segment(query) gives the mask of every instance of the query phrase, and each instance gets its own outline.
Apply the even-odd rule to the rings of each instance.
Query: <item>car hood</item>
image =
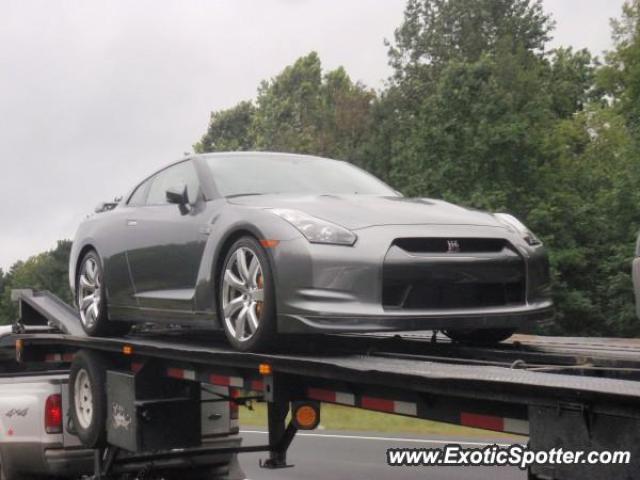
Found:
[[[424,198],[384,197],[361,195],[281,195],[266,195],[240,196],[228,199],[231,204],[257,208],[282,208],[299,210],[311,215],[343,226],[353,230],[378,225],[472,225],[496,227],[505,226],[488,213],[465,208],[439,200]]]

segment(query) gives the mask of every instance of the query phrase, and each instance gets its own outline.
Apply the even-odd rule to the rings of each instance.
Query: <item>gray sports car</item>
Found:
[[[107,205],[81,224],[73,243],[69,274],[84,329],[91,335],[119,335],[127,331],[131,322],[156,322],[185,323],[200,328],[224,329],[231,344],[242,351],[266,349],[278,334],[440,329],[459,341],[497,342],[508,337],[520,326],[552,316],[547,255],[539,239],[515,218],[507,214],[484,213],[428,198],[406,198],[373,176],[346,162],[310,156],[254,152],[198,155],[185,158],[147,177],[117,204]]]

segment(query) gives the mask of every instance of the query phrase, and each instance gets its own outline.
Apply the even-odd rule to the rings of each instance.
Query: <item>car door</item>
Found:
[[[193,298],[199,267],[209,230],[206,215],[206,208],[195,167],[190,159],[168,167],[151,178],[144,206],[133,210],[134,215],[127,219],[128,237],[128,249],[127,254],[134,285],[136,298],[140,307],[147,308],[188,312],[193,311]],[[180,191],[186,190],[188,202],[184,204],[170,203],[167,198],[167,190]]]
[[[99,224],[104,225],[98,236],[102,239],[99,251],[103,261],[105,284],[111,312],[116,318],[125,317],[130,313],[130,309],[138,307],[138,304],[127,258],[127,252],[130,242],[128,224],[128,219],[136,216],[137,209],[144,205],[150,181],[146,180],[135,188],[126,200],[124,205],[111,211],[102,213],[99,215],[109,216],[108,221],[104,221]]]

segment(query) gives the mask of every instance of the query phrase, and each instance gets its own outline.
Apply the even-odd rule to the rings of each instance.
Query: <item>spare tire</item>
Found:
[[[111,366],[106,357],[100,353],[87,350],[80,350],[75,356],[71,366],[69,384],[71,417],[77,435],[84,446],[90,448],[98,448],[104,446],[106,442],[106,416],[107,412],[106,397],[106,371]]]

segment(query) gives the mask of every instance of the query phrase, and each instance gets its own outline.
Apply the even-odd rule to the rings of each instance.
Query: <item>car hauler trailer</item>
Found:
[[[81,355],[98,355],[108,359],[109,371],[104,373],[110,405],[106,418],[107,442],[96,450],[95,474],[98,479],[118,471],[119,465],[133,462],[144,467],[158,459],[183,456],[181,448],[190,447],[189,455],[208,454],[210,450],[196,446],[195,422],[185,417],[168,435],[167,427],[153,422],[153,409],[180,412],[180,405],[196,406],[185,387],[183,396],[152,399],[144,391],[157,392],[159,384],[169,381],[181,386],[197,383],[231,387],[235,393],[231,401],[240,404],[252,397],[268,403],[268,444],[233,448],[233,452],[265,451],[268,455],[262,465],[268,468],[287,467],[287,449],[300,428],[315,428],[323,402],[528,436],[532,450],[629,450],[631,462],[623,465],[564,464],[531,465],[529,479],[567,479],[640,478],[640,343],[635,340],[522,337],[499,346],[471,347],[440,340],[435,334],[369,335],[337,335],[307,338],[302,349],[291,339],[286,353],[257,354],[233,351],[216,335],[148,330],[120,338],[88,338],[81,333],[75,311],[47,292],[21,291],[16,295],[21,310],[15,328],[18,333],[28,325],[54,326],[60,333],[29,333],[15,335],[18,360],[23,362],[46,361],[55,364],[74,364]],[[119,454],[122,448],[136,453],[125,457]]]

